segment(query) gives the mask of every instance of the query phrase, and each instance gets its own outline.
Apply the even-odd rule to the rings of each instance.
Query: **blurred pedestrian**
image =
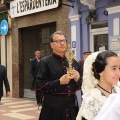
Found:
[[[82,80],[83,74],[83,68],[85,59],[91,54],[91,51],[87,51],[83,53],[83,59],[80,59],[78,62],[80,69],[81,80]]]
[[[6,90],[6,96],[10,96],[10,88],[7,76],[7,74],[5,66],[1,65],[0,66],[0,105],[1,103],[1,99],[3,95],[3,82]]]
[[[34,58],[30,59],[30,71],[32,75],[33,79],[33,81],[32,85],[33,87],[34,82],[35,84],[37,72],[37,67],[40,61],[41,54],[40,50],[37,50],[34,52],[35,56]],[[35,92],[36,94],[36,98],[38,107],[39,109],[40,104],[41,106],[42,100],[42,96],[39,90]]]
[[[34,77],[35,73],[37,67],[39,62],[40,62],[40,59],[41,55],[40,50],[37,50],[34,52],[35,56],[34,58],[30,59],[30,71],[33,77]]]
[[[67,41],[62,31],[57,31],[53,33],[50,38],[50,45],[53,51],[53,53],[41,59],[37,76],[37,85],[40,86],[36,89],[40,89],[44,95],[44,99],[42,107],[39,118],[39,120],[76,120],[76,116],[78,111],[78,108],[75,103],[76,101],[76,97],[75,93],[77,88],[80,76],[79,71],[79,66],[76,60],[74,58],[73,61],[72,65],[74,68],[74,70],[70,70],[69,72],[70,76],[68,77],[67,75],[68,61],[65,56],[65,54],[67,47]]]

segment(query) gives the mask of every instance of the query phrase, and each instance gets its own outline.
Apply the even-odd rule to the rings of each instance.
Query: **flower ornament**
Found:
[[[90,10],[88,16],[86,18],[86,22],[89,23],[94,22],[96,19],[96,14],[95,1],[97,0],[80,0],[80,1],[82,4],[87,5]]]
[[[91,10],[90,9],[89,14],[86,18],[86,22],[89,23],[94,22],[96,19],[96,10],[94,9],[95,10]]]

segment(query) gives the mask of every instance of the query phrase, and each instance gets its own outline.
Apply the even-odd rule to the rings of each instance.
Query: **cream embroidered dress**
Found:
[[[107,99],[107,97],[103,95],[103,93],[97,88],[95,88],[91,90],[87,93],[83,95],[83,99],[82,104],[78,113],[76,120],[82,120],[82,116],[83,117],[88,120],[94,120],[97,115],[102,107],[106,101]],[[115,91],[118,93],[120,93],[120,89],[116,86],[115,88],[114,86]]]

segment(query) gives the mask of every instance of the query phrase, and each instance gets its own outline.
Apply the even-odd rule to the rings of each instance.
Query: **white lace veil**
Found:
[[[87,57],[84,63],[84,66],[83,71],[84,69],[83,74],[83,79],[82,88],[83,94],[87,92],[89,92],[89,90],[95,87],[98,82],[98,81],[92,74],[92,64],[95,60],[99,52],[100,54],[101,51],[98,52],[96,52],[92,54]]]

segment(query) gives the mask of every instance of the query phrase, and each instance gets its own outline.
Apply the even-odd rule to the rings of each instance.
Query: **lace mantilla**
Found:
[[[95,60],[98,54],[99,53],[101,52],[100,51],[98,52],[96,52],[88,56],[85,61],[84,64],[83,78],[82,89],[83,93],[87,93],[90,89],[92,89],[98,84],[98,80],[92,75],[92,64]]]

